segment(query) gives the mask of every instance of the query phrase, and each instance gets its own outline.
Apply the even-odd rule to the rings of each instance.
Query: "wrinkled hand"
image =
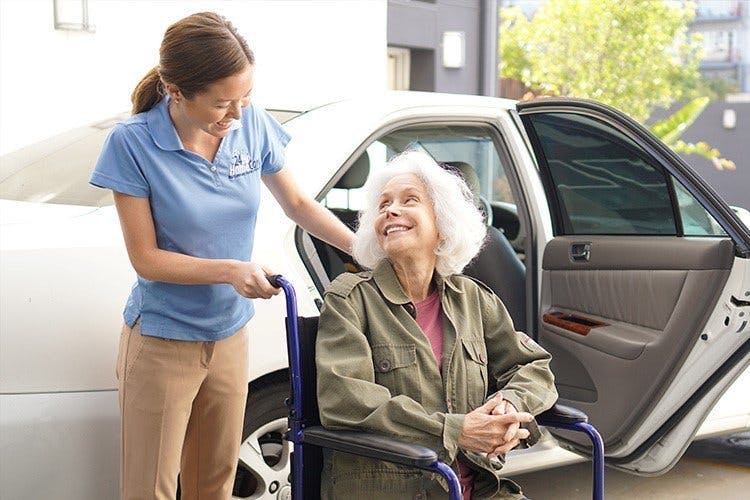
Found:
[[[488,459],[506,453],[517,446],[522,439],[528,438],[529,430],[519,428],[520,423],[533,421],[533,416],[525,412],[519,412],[499,395],[488,400],[485,404],[465,415],[464,423],[459,441],[459,447],[476,452],[487,453]],[[495,414],[496,409],[502,405],[502,409],[497,411],[502,413]]]
[[[507,450],[505,445],[497,449],[488,455],[491,458],[506,453],[520,444],[520,440],[525,439],[529,437],[529,431],[525,429],[521,429],[519,421],[509,425],[503,438],[506,443],[516,443]],[[499,402],[492,411],[492,415],[500,415],[517,413],[518,411],[513,404],[502,397],[500,390],[492,399]]]
[[[275,274],[263,266],[250,262],[239,262],[235,268],[231,276],[231,284],[240,295],[247,298],[261,298],[268,299],[280,292],[280,289],[273,287],[266,277]]]

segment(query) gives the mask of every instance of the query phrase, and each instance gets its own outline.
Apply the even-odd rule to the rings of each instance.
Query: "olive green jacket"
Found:
[[[443,363],[441,371],[434,357],[429,341],[415,321],[415,308],[401,286],[389,262],[385,260],[373,270],[356,274],[342,274],[328,288],[321,313],[316,347],[318,400],[322,425],[334,429],[357,429],[377,433],[429,447],[437,452],[441,460],[454,465],[459,451],[465,458],[465,462],[476,471],[473,497],[480,498],[521,496],[516,484],[497,476],[503,461],[486,459],[482,454],[458,449],[458,445],[465,414],[482,405],[488,395],[498,391],[519,410],[537,414],[552,406],[557,398],[549,365],[550,355],[523,333],[515,331],[508,313],[500,301],[486,286],[463,275],[435,276],[444,315]],[[332,451],[325,456],[322,498],[438,498],[446,496],[444,482],[430,473]],[[539,438],[539,430],[534,422],[528,425],[531,435],[526,444],[531,445]]]

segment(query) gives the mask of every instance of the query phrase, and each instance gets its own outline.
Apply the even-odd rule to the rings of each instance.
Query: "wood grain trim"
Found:
[[[585,336],[594,328],[606,326],[610,324],[576,314],[557,311],[549,311],[543,315],[543,321],[547,323],[564,329],[580,335]]]

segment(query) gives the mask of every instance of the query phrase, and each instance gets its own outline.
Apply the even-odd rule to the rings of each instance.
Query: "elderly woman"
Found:
[[[516,331],[504,306],[494,293],[481,283],[459,273],[478,252],[485,237],[485,226],[464,182],[422,152],[408,152],[393,158],[383,170],[374,174],[367,184],[366,206],[361,215],[353,251],[356,260],[373,271],[341,275],[330,285],[321,314],[317,344],[318,398],[322,424],[329,428],[362,430],[379,433],[432,448],[458,471],[464,498],[523,498],[517,484],[498,476],[505,453],[517,446],[534,444],[540,433],[532,417],[553,405],[557,398],[549,365],[550,355],[524,334]],[[325,456],[322,498],[445,498],[447,489],[429,473],[332,451]]]

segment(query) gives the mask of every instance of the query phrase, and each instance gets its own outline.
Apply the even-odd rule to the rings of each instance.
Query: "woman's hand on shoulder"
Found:
[[[259,298],[268,299],[280,292],[280,288],[276,288],[269,282],[268,277],[275,274],[265,267],[261,265],[251,262],[236,261],[233,266],[230,276],[230,283],[241,296],[248,298]]]

